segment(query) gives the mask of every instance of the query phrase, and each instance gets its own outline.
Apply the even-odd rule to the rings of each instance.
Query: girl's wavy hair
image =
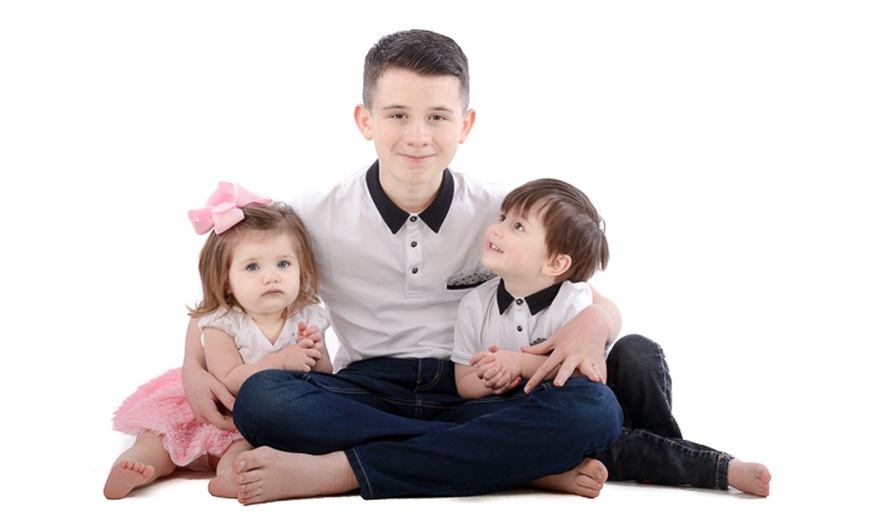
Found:
[[[203,300],[193,308],[188,308],[191,317],[196,318],[210,314],[222,308],[229,310],[241,307],[230,291],[229,276],[229,269],[232,263],[232,252],[241,239],[256,235],[270,236],[286,233],[296,242],[296,252],[300,267],[300,290],[296,299],[285,311],[285,319],[308,305],[318,303],[318,279],[309,236],[300,218],[287,204],[280,202],[273,202],[266,205],[249,205],[241,209],[246,218],[228,230],[219,235],[212,230],[201,251],[199,261],[199,271],[202,284]]]

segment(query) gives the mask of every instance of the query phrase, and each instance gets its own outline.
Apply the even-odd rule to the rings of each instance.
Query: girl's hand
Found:
[[[313,342],[309,339],[304,339],[298,344],[288,346],[280,350],[279,352],[283,369],[295,371],[309,372],[313,369],[321,355],[320,351],[313,347]]]
[[[316,325],[306,326],[305,322],[299,322],[298,329],[299,344],[302,348],[317,350],[317,363],[312,367],[311,371],[330,374],[335,372],[324,339],[324,335]]]
[[[303,340],[307,339],[311,341],[312,347],[316,349],[322,353],[324,348],[324,338],[323,334],[316,325],[306,326],[305,322],[300,322],[298,326],[298,337],[297,337],[301,344]]]

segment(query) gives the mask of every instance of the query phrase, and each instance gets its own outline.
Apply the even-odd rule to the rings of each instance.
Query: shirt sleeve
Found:
[[[200,318],[198,324],[201,330],[208,327],[218,329],[226,333],[236,340],[239,334],[239,322],[238,315],[226,310],[222,310]]]
[[[471,358],[483,349],[480,346],[480,335],[483,321],[476,312],[480,308],[474,308],[473,303],[475,292],[471,291],[460,302],[454,332],[454,346],[451,359],[455,363],[465,365],[469,365]]]

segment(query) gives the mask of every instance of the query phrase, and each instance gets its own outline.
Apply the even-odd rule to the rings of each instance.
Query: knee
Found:
[[[569,426],[580,433],[575,437],[580,441],[586,441],[591,443],[598,451],[602,451],[620,436],[623,425],[623,411],[615,395],[611,389],[602,383],[589,382],[584,379],[576,379],[585,382],[578,384],[582,391],[574,398],[581,403],[575,406],[567,417],[575,417],[570,422]]]
[[[236,397],[233,409],[233,419],[236,427],[247,439],[260,428],[269,425],[270,421],[274,421],[274,416],[281,404],[288,401],[288,397],[292,397],[296,388],[294,384],[305,381],[296,380],[295,373],[282,370],[263,370],[246,379],[240,388]]]
[[[272,391],[279,380],[279,374],[278,370],[266,370],[255,373],[244,381],[237,394],[234,408],[234,412],[239,410],[246,411],[261,405],[264,401],[268,401],[270,391]]]
[[[620,369],[625,373],[646,369],[652,363],[659,363],[664,360],[664,354],[660,345],[650,339],[638,334],[632,334],[621,338],[614,344],[607,358],[608,370],[615,369]]]

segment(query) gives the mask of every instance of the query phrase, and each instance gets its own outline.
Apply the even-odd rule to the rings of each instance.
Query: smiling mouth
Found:
[[[489,249],[499,253],[503,253],[503,251],[496,245],[492,243],[489,243]]]
[[[405,154],[401,156],[403,156],[407,159],[413,161],[421,161],[426,160],[430,158],[435,155],[421,155]]]

